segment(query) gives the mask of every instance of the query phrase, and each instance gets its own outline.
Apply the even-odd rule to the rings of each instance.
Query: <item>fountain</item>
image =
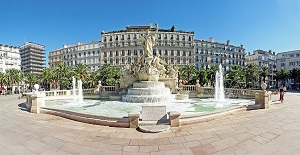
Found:
[[[76,88],[76,80],[74,76],[72,78],[72,90],[74,103],[78,102],[77,101]]]
[[[254,101],[248,100],[224,99],[224,89],[222,65],[219,65],[218,71],[216,73],[215,94],[215,98],[207,99],[200,99],[198,98],[182,100],[176,100],[177,96],[183,94],[177,94],[179,89],[178,86],[178,77],[177,79],[178,68],[167,64],[167,63],[160,59],[160,55],[153,56],[152,53],[155,42],[155,38],[148,30],[146,35],[141,36],[141,42],[145,52],[145,55],[139,57],[138,61],[130,65],[125,65],[121,70],[121,74],[119,86],[116,90],[117,94],[113,94],[121,101],[101,100],[88,103],[90,100],[83,100],[82,87],[82,80],[77,80],[78,88],[78,94],[76,94],[76,78],[72,78],[74,102],[79,106],[71,105],[72,104],[66,105],[64,103],[54,104],[61,101],[49,101],[49,108],[54,108],[81,113],[85,113],[89,115],[102,115],[96,118],[106,118],[111,117],[109,121],[118,117],[123,118],[128,116],[133,113],[139,113],[143,111],[142,107],[153,106],[147,115],[153,117],[157,114],[162,115],[167,114],[163,111],[176,111],[181,113],[183,119],[185,115],[189,118],[210,112],[239,107],[242,105],[252,104]],[[99,87],[102,85],[99,81]],[[146,117],[143,115],[142,120]],[[84,104],[77,104],[78,103],[86,103]],[[118,119],[117,123],[120,122]]]
[[[77,102],[79,103],[83,103],[83,95],[82,86],[82,82],[80,78],[77,82],[78,84],[78,97]]]
[[[216,101],[223,101],[225,100],[224,93],[224,89],[223,74],[222,67],[221,63],[218,67],[218,71],[216,72],[215,79],[215,97],[214,97]]]

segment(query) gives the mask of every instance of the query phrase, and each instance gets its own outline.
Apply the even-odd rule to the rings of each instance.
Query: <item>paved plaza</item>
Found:
[[[126,128],[119,128],[87,124],[78,122],[55,116],[46,114],[34,114],[21,109],[26,99],[18,99],[18,95],[0,96],[0,153],[4,155],[8,154],[47,154],[51,155],[62,154],[74,154],[123,155],[202,155],[208,154],[219,155],[283,155],[300,154],[300,93],[289,92],[285,96],[285,101],[280,105],[278,100],[267,109],[248,111],[243,111],[208,122],[185,126],[174,128],[166,132],[160,133],[142,133],[134,129]],[[277,94],[272,100],[276,100],[279,98]]]

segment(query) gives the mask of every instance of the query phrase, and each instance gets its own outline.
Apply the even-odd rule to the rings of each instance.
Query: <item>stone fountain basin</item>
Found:
[[[41,108],[41,112],[54,115],[59,116],[77,121],[93,124],[108,126],[123,127],[129,127],[128,113],[134,112],[138,112],[138,113],[142,111],[142,105],[145,105],[145,103],[128,103],[117,101],[107,101],[89,100],[85,100],[86,104],[66,103],[64,102],[68,100],[61,100],[57,101],[54,100],[50,102],[46,102],[46,107]],[[191,100],[179,101],[176,103],[164,103],[167,107],[167,111],[177,111],[182,114],[179,121],[181,125],[185,125],[203,122],[215,119],[224,115],[232,114],[232,113],[243,110],[246,110],[245,103],[249,101],[249,104],[254,104],[254,101],[248,100],[240,100],[242,104],[236,104],[232,106],[212,108],[210,105],[212,101],[209,102],[205,100],[197,99],[193,99]],[[195,102],[204,102],[208,102],[207,105],[196,105]],[[207,111],[201,111],[201,109],[205,110]],[[235,102],[239,102],[237,99]],[[185,109],[186,111],[182,110]]]

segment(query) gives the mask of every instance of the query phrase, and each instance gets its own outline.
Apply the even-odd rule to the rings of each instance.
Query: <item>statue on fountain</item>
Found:
[[[137,81],[160,81],[158,80],[165,82],[166,86],[170,87],[172,92],[177,85],[177,77],[178,69],[172,66],[168,66],[168,64],[161,59],[159,54],[158,53],[155,57],[153,54],[153,47],[155,46],[156,42],[156,35],[158,32],[158,24],[156,24],[156,29],[154,32],[151,28],[146,30],[145,35],[144,35],[140,37],[141,44],[144,50],[144,55],[139,57],[137,61],[132,63],[131,65],[123,66],[120,81],[120,90],[124,91],[123,92],[122,94],[124,94],[127,90],[129,88]]]

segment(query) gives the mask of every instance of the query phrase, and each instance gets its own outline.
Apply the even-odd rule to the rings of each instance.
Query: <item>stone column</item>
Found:
[[[128,114],[129,120],[130,128],[138,128],[139,122],[139,118],[140,114],[138,113],[130,113]]]
[[[179,127],[179,117],[181,114],[180,113],[175,111],[170,111],[172,112],[168,112],[170,124],[171,127]]]

